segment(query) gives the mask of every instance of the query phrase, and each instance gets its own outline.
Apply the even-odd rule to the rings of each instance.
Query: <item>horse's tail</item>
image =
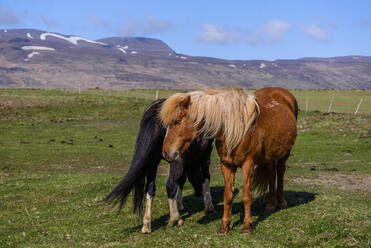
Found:
[[[165,131],[157,116],[158,114],[157,107],[163,101],[156,101],[155,104],[151,104],[147,109],[142,117],[140,129],[136,142],[135,151],[129,170],[117,186],[105,197],[104,201],[111,202],[115,205],[119,204],[119,212],[120,212],[125,203],[128,196],[134,188],[133,200],[134,202],[134,212],[138,211],[139,215],[142,215],[144,192],[145,194],[145,177],[148,170],[152,169],[156,170],[158,166],[153,166],[153,164],[161,159],[161,154],[159,148],[164,135],[165,135]]]
[[[252,189],[261,195],[265,193],[268,189],[269,184],[268,171],[265,165],[256,165],[254,169],[253,182]]]
[[[111,202],[115,205],[119,204],[119,212],[120,212],[125,203],[128,196],[135,186],[134,199],[134,213],[136,209],[140,210],[141,209],[144,193],[141,193],[144,191],[145,179],[145,163],[139,161],[135,162],[137,163],[132,163],[130,167],[128,172],[116,187],[109,193],[104,200],[107,202]]]

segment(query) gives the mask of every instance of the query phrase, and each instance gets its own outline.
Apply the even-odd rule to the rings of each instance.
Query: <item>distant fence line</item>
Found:
[[[299,105],[299,109],[304,112],[318,111],[326,113],[334,112],[341,113],[366,114],[371,114],[371,91],[354,91],[314,90],[293,90],[292,92],[297,99]],[[145,89],[141,90],[137,89],[123,90],[90,89],[89,89],[44,89],[48,91],[55,91],[57,95],[62,94],[71,94],[83,96],[84,95],[92,95],[106,97],[122,97],[127,98],[142,99],[146,101],[153,101],[161,98],[165,98],[182,90],[169,90],[157,89],[147,90]]]
[[[330,113],[332,112],[345,113],[354,113],[355,115],[359,113],[359,110],[363,101],[363,96],[359,101],[355,102],[354,100],[353,104],[349,103],[345,103],[341,101],[340,97],[337,98],[338,101],[333,100],[336,98],[332,97],[329,97],[329,101],[327,102],[328,106],[327,111],[325,111],[326,104],[327,103],[322,101],[320,102],[318,101],[311,103],[310,98],[307,96],[305,99],[305,107],[303,108],[300,107],[301,105],[299,100],[298,99],[299,105],[299,109],[300,109],[306,113],[309,111],[318,111]],[[316,107],[310,107],[312,103]]]
[[[133,89],[125,90],[115,90],[93,89],[83,89],[79,88],[77,89],[39,89],[42,90],[46,90],[51,91],[62,92],[68,94],[89,95],[106,96],[123,97],[139,99],[145,99],[146,101],[150,101],[157,100],[162,97],[163,98],[170,96],[173,92],[177,92],[176,91],[162,90],[157,89],[153,90],[137,90]]]

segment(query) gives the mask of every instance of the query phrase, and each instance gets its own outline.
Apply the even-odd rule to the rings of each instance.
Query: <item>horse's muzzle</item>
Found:
[[[179,152],[177,151],[170,153],[169,153],[165,151],[161,154],[163,154],[164,159],[168,161],[169,162],[176,160],[179,156]]]

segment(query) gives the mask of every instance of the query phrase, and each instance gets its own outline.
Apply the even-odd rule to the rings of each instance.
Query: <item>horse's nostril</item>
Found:
[[[165,150],[163,153],[163,157],[167,159],[168,158],[168,154]]]
[[[177,150],[174,154],[174,158],[178,158],[176,157],[180,154],[179,153]]]

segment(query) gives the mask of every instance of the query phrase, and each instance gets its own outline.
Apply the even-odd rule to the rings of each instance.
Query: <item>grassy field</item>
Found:
[[[202,199],[196,198],[189,184],[185,184],[184,197],[185,211],[181,213],[185,221],[184,226],[170,227],[166,225],[168,210],[165,184],[169,167],[165,162],[161,162],[157,184],[157,193],[154,202],[152,232],[149,236],[140,234],[141,222],[136,215],[132,214],[130,200],[118,216],[116,210],[102,204],[101,199],[109,193],[125,173],[131,160],[140,119],[142,112],[156,94],[156,90],[126,91],[107,91],[97,90],[81,91],[41,90],[0,90],[0,247],[206,247],[336,247],[370,247],[371,243],[371,91],[292,91],[298,99],[301,110],[305,109],[306,98],[318,107],[309,107],[310,112],[300,111],[298,124],[299,132],[296,144],[288,163],[285,190],[289,208],[269,215],[263,215],[265,200],[264,196],[255,196],[253,207],[255,230],[251,236],[240,236],[243,214],[243,205],[241,199],[241,176],[239,171],[236,179],[237,189],[233,207],[233,230],[227,235],[215,235],[221,221],[223,185],[217,154],[213,151],[211,184],[216,213],[206,214],[203,210]],[[333,114],[322,114],[326,111],[333,96]],[[166,97],[174,91],[159,91],[160,97]],[[361,98],[363,102],[357,115],[353,114]],[[342,108],[338,105],[339,99],[344,99]]]

